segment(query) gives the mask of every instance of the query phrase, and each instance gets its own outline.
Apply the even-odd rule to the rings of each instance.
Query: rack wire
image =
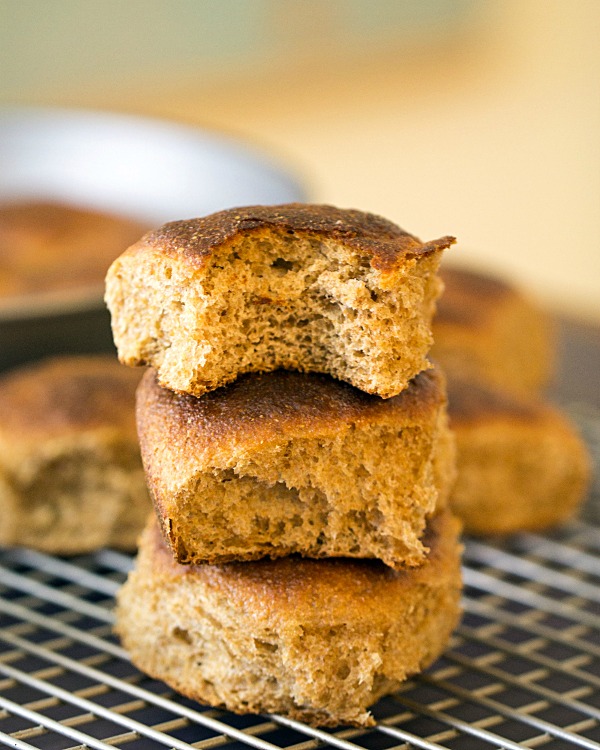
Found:
[[[107,550],[66,560],[24,549],[0,550],[0,744],[19,750],[123,749],[226,750],[309,750],[323,746],[340,750],[435,749],[478,750],[528,748],[579,748],[600,749],[600,489],[596,483],[583,519],[551,535],[520,534],[502,543],[466,540],[464,617],[443,657],[430,669],[406,683],[397,693],[380,700],[373,708],[377,726],[368,729],[346,728],[325,732],[279,716],[240,716],[199,705],[178,695],[133,667],[112,633],[114,596],[133,562],[129,556]],[[570,407],[597,461],[600,456],[600,414],[581,404]]]

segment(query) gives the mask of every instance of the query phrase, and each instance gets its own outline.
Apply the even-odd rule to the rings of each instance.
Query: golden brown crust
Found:
[[[232,607],[239,607],[257,619],[320,624],[324,616],[323,607],[327,607],[327,617],[334,621],[349,617],[368,620],[373,626],[396,619],[394,601],[401,602],[409,591],[421,586],[443,586],[456,579],[457,539],[461,523],[446,510],[431,519],[424,538],[430,550],[425,565],[408,570],[394,570],[375,560],[359,560],[332,558],[316,560],[292,556],[278,559],[228,563],[220,565],[179,565],[174,559],[163,538],[155,518],[150,518],[140,544],[152,558],[157,582],[162,585],[182,577],[223,594]]]
[[[325,375],[300,373],[279,370],[268,374],[254,374],[243,376],[233,383],[197,398],[184,394],[177,394],[159,386],[153,369],[146,372],[137,391],[137,409],[138,431],[143,446],[180,443],[185,436],[186,451],[198,456],[209,451],[214,454],[234,446],[263,444],[284,434],[289,438],[331,433],[350,423],[393,422],[400,413],[404,421],[412,419],[417,420],[445,403],[444,377],[438,369],[421,373],[411,382],[411,386],[397,396],[383,400]]]
[[[384,401],[327,376],[280,371],[265,375],[249,375],[199,398],[176,394],[158,386],[154,372],[148,372],[137,393],[138,430],[148,485],[166,539],[180,563],[220,563],[297,554],[317,558],[333,556],[379,558],[392,567],[420,566],[426,553],[421,538],[428,518],[445,504],[455,472],[453,444],[448,437],[444,378],[438,369],[419,374],[400,395]]]
[[[333,206],[294,203],[275,206],[250,206],[222,211],[203,218],[172,222],[148,234],[128,252],[135,252],[148,246],[158,248],[165,254],[185,258],[192,266],[203,267],[216,250],[241,235],[255,234],[266,229],[283,233],[319,236],[337,240],[370,256],[372,267],[383,272],[392,270],[400,258],[422,255],[445,249],[455,242],[454,237],[444,237],[427,243],[423,243],[388,220],[372,214],[350,209],[340,209]]]
[[[135,436],[135,423],[133,406],[135,390],[140,378],[140,373],[120,365],[116,357],[109,355],[94,355],[90,356],[69,356],[52,358],[9,372],[0,379],[0,422],[3,432],[18,437],[23,436],[30,439],[55,436],[64,433],[109,425],[124,430],[131,436]]]
[[[507,283],[494,277],[465,269],[454,267],[443,266],[439,272],[445,288],[443,294],[438,301],[435,322],[437,326],[448,325],[471,326],[485,325],[489,318],[494,312],[497,305],[519,297],[516,291]]]
[[[146,236],[117,259],[106,274],[106,303],[111,312],[113,333],[121,361],[129,366],[148,365],[156,369],[161,386],[197,397],[233,381],[239,374],[283,369],[326,373],[386,399],[399,394],[416,374],[429,366],[426,356],[431,344],[431,319],[441,286],[436,272],[444,248],[454,241],[451,237],[424,244],[382,218],[327,206],[291,204],[283,206],[234,209],[198,219],[171,223]]]
[[[444,285],[444,292],[438,301],[436,314],[432,322],[434,344],[431,354],[451,377],[468,378],[526,397],[539,392],[549,383],[553,371],[554,351],[553,325],[550,317],[519,289],[500,279],[474,271],[453,267],[442,267],[439,272]]]
[[[108,267],[124,248],[138,239],[147,228],[141,223],[128,218],[54,202],[23,201],[0,205],[0,295],[13,295],[54,291],[101,285]]]
[[[517,396],[511,393],[487,386],[472,379],[453,377],[448,378],[448,411],[453,427],[482,420],[487,422],[491,419],[497,418],[525,422],[537,417],[543,412],[543,406],[536,400]]]

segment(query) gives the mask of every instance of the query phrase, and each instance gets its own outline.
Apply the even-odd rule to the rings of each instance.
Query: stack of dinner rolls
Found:
[[[137,425],[146,477],[156,511],[141,537],[137,564],[118,596],[117,629],[135,664],[189,697],[239,712],[277,712],[318,725],[373,723],[367,707],[438,657],[458,620],[461,583],[458,524],[446,508],[455,473],[454,443],[447,425],[445,379],[426,359],[432,342],[431,320],[441,287],[437,272],[441,254],[454,240],[448,236],[425,244],[379,216],[327,206],[292,204],[229,210],[199,219],[171,223],[143,237],[112,264],[107,276],[106,297],[121,362],[149,366],[137,391]]]
[[[554,355],[553,327],[548,315],[522,291],[504,280],[475,271],[454,267],[445,267],[440,271],[445,287],[433,322],[434,344],[432,355],[443,367],[448,379],[450,425],[456,437],[458,477],[451,494],[451,508],[462,519],[466,532],[474,534],[506,534],[521,531],[543,530],[567,521],[581,505],[589,485],[590,462],[586,447],[569,419],[543,395],[552,375]]]

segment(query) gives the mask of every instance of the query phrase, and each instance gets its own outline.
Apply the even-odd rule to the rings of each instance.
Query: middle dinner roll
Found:
[[[279,371],[264,375],[245,375],[232,384],[198,398],[160,388],[153,370],[146,372],[137,393],[137,424],[146,476],[162,530],[177,560],[183,563],[216,563],[300,554],[304,556],[378,558],[391,567],[416,566],[424,561],[428,547],[421,540],[428,518],[446,504],[455,471],[454,443],[447,426],[445,379],[436,369],[419,374],[400,395],[384,401],[324,375]]]

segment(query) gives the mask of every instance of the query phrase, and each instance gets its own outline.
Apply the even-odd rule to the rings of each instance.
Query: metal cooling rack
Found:
[[[374,706],[375,728],[322,731],[276,716],[238,716],[192,703],[134,669],[112,633],[114,595],[131,565],[131,557],[109,551],[65,560],[21,549],[0,551],[0,744],[20,750],[65,750],[75,748],[145,750],[222,748],[226,750],[308,750],[322,746],[346,750],[428,749],[485,750],[492,748],[600,748],[600,528],[597,511],[600,506],[600,488],[595,485],[585,519],[549,536],[519,535],[502,545],[472,540],[466,543],[464,617],[445,655],[432,668]],[[581,405],[571,408],[597,460],[600,455],[600,415]]]

